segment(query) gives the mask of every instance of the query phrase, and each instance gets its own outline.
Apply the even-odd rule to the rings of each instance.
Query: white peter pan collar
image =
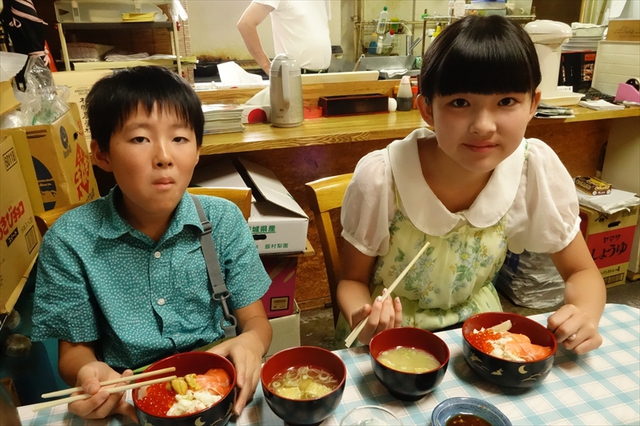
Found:
[[[485,228],[496,224],[507,212],[514,202],[520,183],[523,166],[526,141],[524,139],[514,153],[513,153],[496,167],[487,184],[469,209],[456,213],[451,213],[434,194],[422,175],[417,143],[418,139],[426,138],[435,136],[433,132],[425,128],[421,128],[414,131],[404,139],[395,141],[389,145],[389,155],[392,172],[402,204],[403,211],[416,227],[429,235],[442,236],[454,229],[460,221],[467,221],[474,227]]]

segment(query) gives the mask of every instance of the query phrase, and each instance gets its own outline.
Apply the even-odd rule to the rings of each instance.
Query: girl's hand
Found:
[[[602,338],[598,332],[598,324],[594,322],[585,312],[578,309],[575,305],[569,304],[563,306],[548,318],[548,329],[552,331],[556,337],[557,341],[566,348],[578,354],[583,354],[599,347],[602,343]]]
[[[113,414],[118,413],[129,417],[138,423],[134,407],[126,401],[125,396],[126,392],[110,394],[100,386],[99,382],[118,378],[131,376],[134,372],[127,370],[121,375],[104,363],[95,361],[85,365],[78,371],[76,386],[81,386],[84,391],[76,394],[84,393],[93,395],[88,399],[74,402],[69,404],[69,411],[85,419],[101,419]],[[127,383],[123,382],[118,384],[110,385],[109,387],[120,386]]]
[[[239,415],[247,403],[253,396],[260,380],[260,373],[261,369],[263,348],[256,340],[245,334],[240,335],[213,347],[208,351],[226,357],[230,358],[236,369],[236,384],[240,391],[237,397],[234,409],[234,414]]]
[[[402,306],[399,298],[389,298],[382,302],[382,295],[375,298],[373,305],[366,304],[361,310],[356,312],[353,316],[353,327],[355,328],[360,322],[364,318],[368,315],[367,322],[360,334],[358,336],[358,341],[366,345],[368,345],[372,337],[380,332],[390,328],[396,328],[401,326],[402,320]],[[386,294],[386,289],[384,289],[382,294]]]

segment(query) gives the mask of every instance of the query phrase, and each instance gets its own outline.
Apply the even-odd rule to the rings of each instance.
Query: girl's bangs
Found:
[[[526,93],[533,92],[537,86],[534,82],[531,67],[526,53],[516,45],[506,45],[479,43],[474,49],[454,43],[451,50],[444,56],[443,61],[438,68],[434,95],[446,96],[458,93],[470,93],[486,95],[504,93]]]

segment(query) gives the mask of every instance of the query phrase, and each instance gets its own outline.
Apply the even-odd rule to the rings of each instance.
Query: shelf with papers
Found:
[[[168,67],[176,67],[179,74],[181,75],[183,58],[180,56],[179,45],[177,38],[178,30],[176,23],[171,21],[164,22],[109,22],[79,23],[73,22],[57,23],[58,32],[60,40],[63,60],[64,60],[66,70],[72,70],[71,63],[67,47],[66,32],[73,33],[77,31],[98,31],[143,30],[166,29],[169,33],[171,48],[170,54],[174,59],[169,58],[155,59],[144,59],[128,61],[118,61],[110,62],[106,61],[92,62],[73,62],[73,69],[80,71],[80,70],[113,69],[131,67],[141,65],[156,65]]]

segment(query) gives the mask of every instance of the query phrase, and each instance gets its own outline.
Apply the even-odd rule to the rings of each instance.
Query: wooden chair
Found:
[[[191,187],[186,190],[193,195],[203,195],[214,196],[227,199],[237,205],[244,216],[245,220],[248,220],[251,210],[252,194],[250,188],[226,188],[218,187],[214,188],[202,187]]]
[[[194,187],[186,189],[188,193],[195,195],[204,195],[215,196],[227,199],[238,206],[246,221],[249,217],[251,208],[251,188],[216,188]],[[52,209],[35,216],[36,223],[41,234],[44,235],[45,233],[61,215],[83,204],[79,203],[62,207]]]
[[[306,183],[308,197],[311,210],[313,212],[319,237],[321,243],[329,286],[333,312],[334,326],[337,322],[339,314],[339,307],[337,301],[337,287],[341,274],[341,265],[339,257],[338,246],[331,219],[330,211],[341,208],[345,192],[348,185],[352,178],[353,174],[349,173],[325,178]]]

